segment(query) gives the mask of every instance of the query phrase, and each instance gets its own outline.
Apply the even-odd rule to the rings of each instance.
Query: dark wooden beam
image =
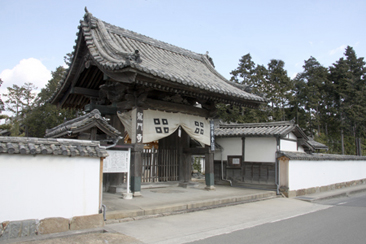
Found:
[[[104,73],[103,80],[108,81],[108,80],[112,80],[128,84],[134,83],[136,78],[137,73],[135,71],[131,72],[127,72],[117,73],[109,71],[104,70],[103,73]]]
[[[90,89],[81,87],[73,87],[71,90],[71,94],[75,94],[82,95],[90,97],[99,97],[99,90]]]
[[[86,104],[84,108],[85,112],[90,112],[95,109],[98,109],[101,113],[103,115],[113,115],[117,114],[118,108],[112,106],[92,104]]]
[[[169,112],[179,112],[184,114],[188,114],[195,115],[207,118],[211,116],[208,115],[210,114],[208,110],[187,105],[168,102],[151,99],[147,98],[145,99],[143,107],[146,108],[161,110]]]
[[[58,103],[58,107],[61,108],[69,96],[71,92],[72,88],[71,86],[63,95],[61,99],[60,99]]]
[[[183,153],[195,155],[204,155],[209,152],[209,148],[184,148],[183,151]]]

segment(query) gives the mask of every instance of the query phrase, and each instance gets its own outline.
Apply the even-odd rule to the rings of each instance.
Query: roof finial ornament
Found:
[[[213,67],[215,67],[214,63],[212,59],[209,55],[209,51],[206,51],[206,56],[208,60]]]

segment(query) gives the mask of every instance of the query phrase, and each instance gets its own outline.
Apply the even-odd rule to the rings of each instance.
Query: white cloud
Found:
[[[24,59],[19,62],[14,68],[1,71],[0,76],[3,82],[1,88],[1,92],[7,89],[5,87],[11,87],[15,84],[21,86],[25,83],[33,83],[38,89],[36,90],[40,91],[43,87],[44,88],[47,83],[52,77],[51,72],[44,66],[40,60],[33,58],[27,58],[29,59]]]
[[[342,45],[334,49],[329,51],[329,54],[332,55],[333,55],[340,52],[343,53],[347,46],[348,45]]]

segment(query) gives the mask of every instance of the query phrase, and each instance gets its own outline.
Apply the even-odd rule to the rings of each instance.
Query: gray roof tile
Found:
[[[308,142],[313,148],[317,150],[320,149],[325,149],[327,150],[328,148],[329,147],[321,143],[316,141],[312,138],[309,138]]]
[[[210,61],[210,57],[206,54],[200,54],[136,33],[107,23],[94,17],[87,11],[79,27],[82,34],[79,38],[84,37],[89,51],[96,62],[103,68],[108,71],[117,71],[127,67],[131,67],[159,78],[169,80],[172,84],[181,83],[186,86],[213,93],[214,94],[224,94],[228,97],[232,97],[236,98],[238,103],[251,102],[256,104],[267,101],[266,99],[242,90],[235,86],[229,81],[217,72]],[[63,81],[61,81],[58,88],[59,92],[63,86]],[[138,49],[138,56],[134,53]],[[55,97],[58,91],[52,96]]]
[[[74,140],[66,139],[49,139],[41,138],[19,137],[0,137],[0,154],[12,154],[35,155],[59,155],[68,156],[75,157],[73,156],[94,157],[107,157],[108,154],[105,148],[99,146],[99,142],[95,141]]]
[[[218,124],[215,128],[215,136],[219,137],[248,136],[246,137],[253,136],[284,136],[291,132],[295,133],[296,136],[308,139],[304,132],[292,121],[281,121],[279,122],[255,123],[241,123],[243,124],[235,123],[226,124],[222,123]]]

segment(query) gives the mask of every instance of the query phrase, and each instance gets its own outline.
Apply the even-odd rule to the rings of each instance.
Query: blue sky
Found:
[[[65,54],[71,52],[75,43],[77,27],[84,14],[85,5],[94,16],[107,22],[198,53],[204,53],[208,51],[214,62],[217,70],[226,78],[230,79],[230,71],[235,69],[241,56],[250,53],[255,63],[265,65],[272,59],[282,59],[285,63],[285,68],[291,78],[301,71],[305,60],[313,56],[323,65],[327,67],[341,58],[347,45],[353,46],[358,57],[366,57],[366,34],[364,26],[366,22],[366,1],[352,0],[312,1],[291,1],[279,0],[275,1],[199,0],[113,0],[95,1],[61,0],[0,0],[0,29],[1,33],[0,44],[0,77],[5,82],[0,89],[0,94],[13,84],[21,85],[25,82],[33,82],[40,90],[51,77],[50,72],[62,65]]]

